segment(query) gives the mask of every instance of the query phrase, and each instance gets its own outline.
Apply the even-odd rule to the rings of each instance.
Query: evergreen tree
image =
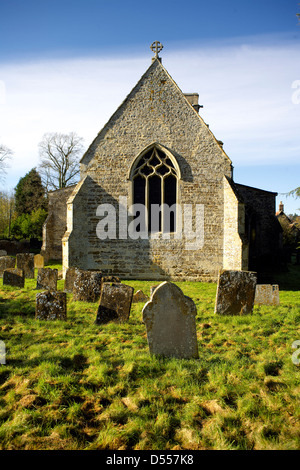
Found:
[[[40,209],[47,210],[47,201],[45,188],[42,184],[41,178],[35,167],[19,180],[19,181],[15,189],[15,209],[18,216],[25,214],[29,214],[33,211]]]

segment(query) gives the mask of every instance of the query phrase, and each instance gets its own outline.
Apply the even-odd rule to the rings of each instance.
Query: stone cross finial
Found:
[[[158,59],[159,59],[158,53],[163,49],[163,45],[158,41],[154,41],[151,45],[150,48],[155,54],[155,58]]]

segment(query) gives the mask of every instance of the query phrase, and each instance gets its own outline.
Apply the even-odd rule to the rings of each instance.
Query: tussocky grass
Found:
[[[95,325],[97,303],[74,302],[71,294],[67,294],[67,321],[38,321],[34,319],[35,310],[36,280],[26,279],[24,290],[0,285],[0,338],[6,345],[6,364],[0,364],[0,449],[85,449],[122,449],[175,450],[186,449],[251,450],[300,449],[300,368],[291,359],[293,352],[292,343],[300,338],[300,292],[295,290],[280,290],[280,306],[255,306],[252,315],[236,316],[222,316],[214,314],[216,283],[181,282],[176,283],[197,305],[196,323],[199,352],[199,360],[183,360],[150,356],[147,343],[146,330],[142,320],[143,303],[133,303],[129,321],[123,324]],[[122,281],[149,295],[152,281]],[[58,289],[63,290],[64,281],[58,281]]]

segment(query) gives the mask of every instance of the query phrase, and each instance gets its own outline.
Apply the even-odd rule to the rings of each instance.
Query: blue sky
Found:
[[[200,113],[218,139],[224,141],[224,149],[233,162],[235,182],[278,192],[277,205],[282,199],[287,213],[294,212],[300,207],[300,201],[280,195],[300,185],[300,59],[300,27],[296,15],[300,11],[299,0],[204,1],[200,0],[142,2],[138,1],[66,0],[0,0],[0,142],[14,150],[14,155],[3,190],[13,188],[24,174],[38,164],[38,144],[45,132],[76,132],[83,137],[87,147],[151,63],[150,45],[155,39],[165,44],[161,54],[164,65],[183,92],[198,92],[202,106]]]

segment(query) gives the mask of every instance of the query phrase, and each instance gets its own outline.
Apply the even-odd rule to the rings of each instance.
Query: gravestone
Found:
[[[139,302],[147,302],[149,299],[143,292],[142,290],[138,290],[133,296],[133,298],[132,302],[136,303]]]
[[[34,279],[35,275],[34,266],[34,254],[30,253],[18,253],[16,256],[16,265],[18,269],[23,269],[24,271],[25,278]]]
[[[38,320],[67,320],[67,301],[66,292],[52,291],[47,290],[39,293],[36,296],[36,301],[35,318]]]
[[[238,271],[224,270],[219,273],[215,306],[215,313],[223,315],[236,315],[251,314],[253,310],[257,277],[255,272],[247,271]]]
[[[7,251],[5,250],[0,250],[0,257],[5,256],[7,256]]]
[[[66,272],[65,280],[64,285],[64,291],[69,293],[73,293],[74,283],[77,275],[78,269],[78,268],[73,267],[69,267]]]
[[[280,304],[279,295],[279,286],[277,285],[263,284],[257,284],[256,286],[254,303],[260,305],[258,304],[271,305],[278,305]]]
[[[16,268],[10,268],[3,271],[3,285],[7,285],[24,288],[25,280],[24,271],[20,269]]]
[[[34,266],[36,269],[43,268],[44,268],[45,263],[44,262],[44,258],[41,254],[38,254],[34,255]]]
[[[14,257],[8,256],[4,256],[0,257],[0,277],[3,277],[3,273],[5,269],[10,269],[15,267],[15,265],[16,261]]]
[[[57,289],[58,271],[57,269],[45,268],[41,268],[39,269],[38,269],[36,290],[37,289],[46,289],[52,291],[56,291]]]
[[[117,276],[105,275],[103,276],[102,277],[102,282],[105,283],[103,282],[113,283],[117,283],[121,282],[119,278]]]
[[[198,358],[198,349],[195,318],[197,312],[196,307],[192,299],[184,295],[180,288],[174,284],[166,281],[159,285],[154,291],[149,302],[146,303],[142,312],[147,331],[147,337],[150,353],[167,357],[184,358]]]
[[[102,279],[102,273],[99,271],[86,271],[78,269],[76,275],[74,282],[73,293],[73,300],[77,301],[94,302],[98,300],[100,296],[101,291]]]
[[[95,324],[102,324],[107,323],[111,321],[120,322],[124,322],[128,320],[130,313],[131,306],[134,289],[133,287],[120,283],[102,283],[101,295]]]

